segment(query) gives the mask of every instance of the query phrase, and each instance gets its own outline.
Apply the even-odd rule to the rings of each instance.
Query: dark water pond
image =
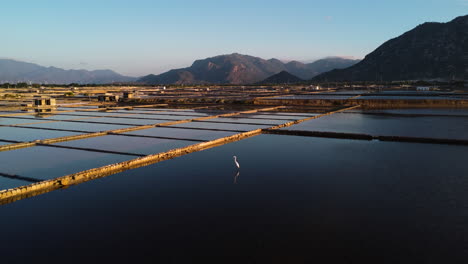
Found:
[[[176,127],[196,128],[209,129],[218,129],[225,130],[244,131],[248,131],[257,129],[262,128],[267,128],[273,126],[271,125],[262,124],[260,125],[236,124],[225,123],[195,122],[191,122],[189,123],[185,123],[173,125],[171,126]]]
[[[468,118],[460,117],[440,116],[399,116],[377,115],[372,115],[353,113],[339,113],[322,117],[301,123],[284,129],[291,130],[321,131],[334,132],[361,133],[374,135],[419,137],[436,138],[461,139],[468,139]]]
[[[462,263],[468,256],[468,183],[466,159],[468,148],[456,146],[386,142],[377,142],[267,135],[256,137],[133,170],[17,202],[0,207],[0,223],[3,227],[1,245],[3,262],[15,259],[40,261],[45,260],[104,261],[108,263],[130,258],[133,262],[143,259],[164,263],[195,263],[196,259],[218,257],[220,263],[311,263],[315,260],[325,263]],[[238,176],[232,160],[233,155],[238,155],[241,168]]]
[[[26,126],[33,128],[46,128],[44,129],[50,128],[55,129],[72,130],[90,132],[96,132],[109,130],[113,130],[131,127],[134,125],[124,125],[104,124],[90,123],[78,122],[74,122],[58,121],[56,122],[37,124],[29,124]]]
[[[355,109],[348,112],[368,113],[377,114],[381,113],[386,114],[392,114],[415,115],[438,115],[461,116],[468,116],[468,109],[464,108],[436,108],[432,109],[416,108],[411,109],[380,109],[371,110],[369,109],[365,110]]]
[[[103,150],[136,154],[141,154],[148,155],[166,151],[171,149],[183,147],[198,143],[198,142],[178,140],[173,140],[153,138],[135,137],[116,135],[107,135],[109,136],[94,137],[85,139],[56,143],[55,145],[76,147]]]
[[[126,132],[122,134],[137,135],[149,136],[162,137],[166,137],[186,139],[207,140],[211,140],[236,134],[236,132],[218,131],[191,129],[172,128],[164,127],[157,127],[153,128]]]
[[[0,173],[4,173],[39,179],[50,179],[102,166],[136,158],[136,156],[131,156],[94,152],[81,150],[39,146],[0,152]]]
[[[61,137],[77,135],[82,134],[82,133],[63,131],[48,130],[40,129],[27,128],[11,127],[0,127],[0,138],[5,140],[26,141],[30,141],[46,139]]]
[[[130,125],[128,126],[146,125],[160,123],[168,122],[167,120],[147,119],[138,119],[126,118],[106,117],[96,117],[98,118],[81,119],[76,121],[83,122],[102,123],[121,124]]]

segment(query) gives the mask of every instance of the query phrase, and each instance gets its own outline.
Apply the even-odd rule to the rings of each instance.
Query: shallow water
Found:
[[[181,115],[202,116],[208,116],[222,114],[228,112],[206,112],[186,111],[167,111],[155,112],[145,111],[125,110],[117,110],[114,112],[118,113],[135,114],[144,114],[149,116],[154,115]]]
[[[41,122],[41,120],[31,119],[27,119],[11,118],[1,118],[0,116],[0,125],[11,125],[27,123],[40,122]]]
[[[5,261],[15,257],[38,260],[52,256],[57,258],[73,255],[75,261],[88,259],[114,261],[130,256],[134,260],[141,256],[157,261],[190,263],[196,257],[225,257],[223,262],[254,261],[258,263],[307,263],[311,256],[315,259],[326,258],[326,263],[444,263],[448,260],[465,259],[467,254],[466,248],[468,205],[466,167],[467,147],[389,142],[375,142],[286,136],[263,135],[144,167],[6,205],[1,208],[0,224],[6,226],[1,235],[9,239],[2,246]],[[233,154],[238,156],[241,167],[238,175],[232,159]],[[47,230],[47,240],[43,233],[37,230]]]
[[[186,139],[211,140],[236,134],[236,132],[214,131],[207,130],[187,129],[174,128],[160,127],[156,127],[154,128],[146,129],[128,132],[122,134],[137,135],[151,136],[162,137],[168,137]]]
[[[379,109],[369,110],[371,109],[361,110],[357,109],[355,110],[351,110],[352,112],[365,113],[371,113],[376,114],[380,113],[389,114],[406,114],[410,115],[414,114],[419,115],[445,115],[468,116],[468,109],[464,108],[436,108],[430,109],[418,108],[413,109]]]
[[[4,145],[11,144],[10,142],[0,141],[0,145]]]
[[[35,115],[24,115],[16,117],[14,117],[12,118],[19,119],[23,119],[27,121],[30,122],[39,122],[44,121],[59,120],[57,121],[66,120],[72,120],[86,118],[94,118],[90,116],[86,117],[80,116],[57,115],[53,114],[49,114],[47,115],[39,115],[41,116]],[[32,121],[28,121],[29,120],[34,120]]]
[[[178,127],[197,128],[218,129],[232,130],[239,131],[248,131],[257,129],[262,128],[267,128],[273,126],[271,125],[257,125],[235,124],[218,123],[200,122],[189,122],[191,123],[187,123],[172,125],[172,127]]]
[[[288,121],[281,120],[255,119],[248,119],[240,117],[238,118],[232,117],[230,118],[216,118],[205,120],[203,121],[206,122],[230,122],[242,124],[243,123],[263,124],[268,125],[277,125],[282,124],[288,122]]]
[[[59,121],[57,122],[37,124],[31,124],[27,125],[28,127],[39,128],[48,128],[57,129],[72,130],[90,132],[95,132],[111,130],[126,128],[134,126],[132,125],[121,125],[105,124],[83,123],[73,122]]]
[[[245,115],[240,115],[240,117],[253,118],[258,118],[276,120],[296,120],[306,118],[305,116],[296,115],[298,116],[290,115],[280,115],[270,114],[272,115],[264,114],[243,114]]]
[[[155,119],[165,119],[178,120],[189,119],[198,118],[201,116],[195,115],[162,115],[137,114],[133,114],[131,115],[125,116],[125,118],[136,118]],[[119,117],[122,118],[124,117]]]
[[[110,164],[136,158],[135,156],[131,156],[103,153],[79,150],[58,148],[52,147],[38,146],[1,152],[0,153],[0,172],[39,179],[50,179],[85,170]]]
[[[100,117],[96,118],[82,119],[76,121],[82,122],[101,123],[99,122],[106,123],[111,123],[129,125],[129,126],[144,125],[154,124],[168,122],[167,120],[147,119],[142,119],[122,118],[113,118]]]
[[[284,116],[302,117],[307,116],[305,117],[318,115],[321,113],[300,113],[286,112],[282,112],[264,111],[260,111],[262,112],[257,112],[254,114],[259,115],[267,115]]]
[[[0,127],[0,139],[20,141],[30,141],[47,139],[61,137],[83,134],[83,133],[63,131],[59,131],[39,129],[26,128],[10,127]]]
[[[332,132],[355,133],[360,133],[383,136],[403,136],[418,137],[437,138],[460,139],[468,139],[468,119],[463,117],[462,118],[454,117],[440,117],[434,116],[424,117],[375,115],[371,115],[352,113],[336,113],[336,114],[325,116],[285,128],[283,129],[290,130],[321,131]]]
[[[22,180],[10,178],[0,175],[0,190],[10,189],[26,185],[33,183],[34,182]]]
[[[58,115],[71,116],[77,115],[78,116],[100,116],[104,117],[109,116],[127,116],[128,114],[119,113],[113,112],[95,111],[76,111],[74,112],[70,112],[58,113]]]
[[[76,147],[121,152],[136,154],[141,154],[148,155],[167,151],[171,149],[183,147],[198,143],[198,142],[178,140],[172,140],[151,138],[137,137],[114,135],[107,135],[109,136],[96,137],[78,140],[56,143],[55,145]]]

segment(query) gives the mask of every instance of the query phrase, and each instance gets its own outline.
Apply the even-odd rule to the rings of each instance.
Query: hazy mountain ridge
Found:
[[[180,69],[176,69],[157,75],[148,75],[139,79],[138,82],[149,84],[203,84],[207,83],[220,84],[249,84],[259,82],[271,76],[281,72],[286,71],[303,79],[309,79],[318,74],[331,69],[347,67],[356,63],[359,60],[353,60],[338,58],[328,58],[307,64],[295,61],[284,63],[277,59],[271,59],[267,60],[257,57],[234,53],[227,55],[221,55],[205,59],[197,60],[189,67]]]
[[[430,22],[422,24],[403,34],[384,43],[375,50],[369,54],[360,62],[346,69],[336,70],[319,75],[312,80],[317,81],[378,81],[382,80],[386,81],[401,80],[421,80],[440,79],[444,80],[457,79],[468,79],[468,15],[459,17],[447,23],[440,23]]]
[[[111,70],[95,70],[91,71],[85,70],[66,70],[55,67],[46,67],[31,63],[13,60],[11,59],[0,59],[0,83],[11,82],[28,82],[39,83],[58,84],[81,83],[79,84],[94,83],[99,84],[117,82],[130,82],[136,80],[136,78],[124,76]]]

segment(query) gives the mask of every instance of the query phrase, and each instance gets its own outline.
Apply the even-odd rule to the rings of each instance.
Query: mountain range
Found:
[[[333,70],[315,77],[312,81],[370,81],[419,80],[468,80],[468,15],[458,17],[447,23],[436,23],[432,22],[422,24],[396,38],[390,40],[384,43],[375,50],[369,54],[360,62],[346,69]]]
[[[91,71],[85,70],[66,70],[54,67],[46,67],[31,63],[24,62],[8,59],[0,59],[0,83],[11,82],[9,83],[24,82],[56,84],[78,83],[82,84],[93,83],[98,84],[120,82],[131,82],[136,80],[136,78],[121,75],[111,70],[95,70]]]
[[[271,59],[267,60],[257,57],[235,53],[197,60],[189,67],[178,69],[174,69],[158,75],[151,74],[140,78],[127,77],[110,70],[66,70],[54,67],[45,67],[35,64],[6,59],[0,59],[0,83],[9,82],[28,82],[56,84],[79,83],[94,83],[98,84],[120,82],[133,82],[143,84],[243,84],[265,83],[263,80],[275,83],[288,81],[296,78],[300,80],[309,80],[313,82],[334,81],[387,81],[410,80],[468,80],[468,15],[458,17],[447,23],[428,22],[420,25],[398,37],[389,40],[370,53],[362,60],[356,60],[337,57],[329,57],[310,63],[304,63],[296,61],[284,62],[277,59]]]
[[[319,74],[333,69],[348,67],[360,61],[335,57],[326,58],[307,64],[295,61],[285,63],[277,59],[271,59],[267,60],[257,57],[233,53],[234,54],[222,55],[195,61],[190,67],[180,69],[176,69],[157,75],[148,75],[141,78],[136,82],[147,84],[248,84],[257,83],[275,74],[286,71],[302,79],[309,79]]]

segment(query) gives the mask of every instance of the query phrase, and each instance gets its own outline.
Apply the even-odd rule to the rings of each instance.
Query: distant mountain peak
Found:
[[[283,71],[286,71],[302,79],[309,79],[318,74],[331,69],[347,67],[357,62],[352,60],[345,60],[325,59],[317,64],[305,64],[297,61],[286,63],[274,58],[266,60],[258,57],[236,53],[231,53],[194,61],[190,67],[172,70],[158,75],[148,75],[139,79],[138,82],[149,84],[203,84],[207,83],[218,84],[245,84],[256,83]]]
[[[443,80],[458,79],[468,79],[468,15],[458,17],[447,23],[432,22],[428,22],[421,24],[397,37],[387,41],[365,57],[362,61],[348,68],[339,70],[334,70],[320,75],[314,78],[314,81],[378,81],[383,80],[387,81],[398,80],[422,80],[439,79]]]
[[[48,83],[51,84],[88,83],[95,83],[99,84],[103,83],[122,82],[127,82],[134,81],[135,78],[121,75],[111,70],[95,70],[91,71],[85,70],[67,70],[51,66],[47,67],[41,66],[33,63],[23,62],[18,60],[8,59],[0,59],[0,83],[11,82],[11,83],[20,82]]]

